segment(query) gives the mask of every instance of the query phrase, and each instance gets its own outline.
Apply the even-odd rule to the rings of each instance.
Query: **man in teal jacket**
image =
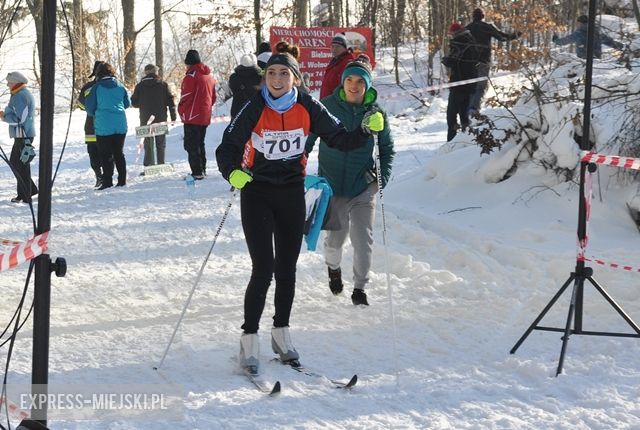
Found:
[[[351,297],[353,305],[368,305],[367,296],[364,289],[369,280],[368,273],[371,265],[373,238],[373,225],[375,210],[375,202],[378,189],[374,159],[374,150],[375,140],[373,136],[364,147],[346,152],[328,147],[322,140],[319,146],[319,175],[327,179],[333,190],[326,227],[329,231],[325,240],[325,260],[328,266],[329,286],[334,295],[340,294],[343,289],[340,265],[343,245],[348,234],[354,247],[353,270],[354,289]],[[381,110],[376,102],[377,92],[372,86],[371,68],[368,56],[362,55],[346,66],[341,78],[342,85],[322,101],[326,108],[343,123],[349,131],[361,126],[364,116],[372,112]],[[384,128],[377,136],[380,158],[381,182],[384,188],[390,178],[392,162],[394,156],[393,141],[386,116],[383,111],[384,118]],[[311,135],[306,144],[307,153],[313,148],[316,137]]]

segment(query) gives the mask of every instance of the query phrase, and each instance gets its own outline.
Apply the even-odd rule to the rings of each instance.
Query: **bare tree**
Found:
[[[392,0],[390,4],[390,16],[392,20],[392,26],[391,37],[394,50],[394,61],[395,79],[397,84],[400,84],[399,69],[399,45],[403,40],[402,33],[404,26],[406,6],[406,0]]]
[[[91,68],[91,62],[89,56],[84,13],[83,0],[73,0],[73,22],[72,37],[74,53],[73,57],[75,74],[73,85],[73,98],[75,101],[77,92],[82,86],[85,72]]]
[[[256,34],[256,50],[262,41],[262,23],[260,11],[261,1],[259,0],[254,0],[254,22]]]
[[[308,27],[308,16],[309,0],[294,0],[294,4],[293,9],[294,12],[293,17],[293,25],[299,27]]]
[[[125,85],[131,88],[136,84],[136,50],[135,45],[137,34],[135,30],[134,15],[134,0],[121,0],[123,15],[123,30],[122,34],[123,38],[124,60],[124,81]]]
[[[640,27],[640,8],[638,4],[638,0],[631,0],[632,5],[635,18],[637,22],[639,29]]]
[[[158,68],[158,72],[160,76],[164,76],[164,58],[163,43],[162,20],[162,0],[154,0],[154,27],[155,49],[155,62]]]
[[[36,31],[36,37],[38,57],[38,63],[42,65],[42,50],[43,42],[42,19],[42,0],[26,0],[27,6],[33,18]],[[34,70],[38,70],[35,67]]]

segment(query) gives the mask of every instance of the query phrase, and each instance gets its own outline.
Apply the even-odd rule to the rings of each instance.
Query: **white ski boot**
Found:
[[[240,346],[239,362],[242,369],[246,372],[253,375],[259,375],[259,338],[257,333],[247,334],[246,333],[241,335]]]
[[[299,366],[299,355],[292,344],[289,331],[289,327],[280,327],[278,328],[274,327],[271,331],[272,338],[271,342],[274,353],[278,354],[281,361],[292,366]]]

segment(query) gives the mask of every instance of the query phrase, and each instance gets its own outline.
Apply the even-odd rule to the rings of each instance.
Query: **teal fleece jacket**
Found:
[[[319,151],[319,164],[318,175],[326,178],[332,188],[334,196],[354,197],[365,191],[370,183],[375,180],[374,147],[374,138],[372,135],[363,147],[347,152],[342,151],[328,147],[324,141],[320,140]],[[321,101],[326,108],[343,123],[346,129],[350,131],[360,127],[365,113],[373,108],[382,112],[384,116],[384,128],[378,135],[382,183],[382,187],[386,186],[391,174],[392,163],[394,156],[394,145],[390,130],[387,116],[376,103],[377,93],[374,88],[370,88],[365,95],[365,102],[361,105],[356,105],[345,102],[343,86],[339,86],[332,94]],[[316,135],[310,135],[306,143],[306,149],[307,153],[311,152],[317,139]]]
[[[123,85],[112,76],[107,76],[98,80],[91,88],[90,92],[85,101],[85,108],[87,113],[94,117],[94,124],[96,135],[104,136],[127,133],[127,122],[125,110],[130,107],[130,100],[127,91]]]

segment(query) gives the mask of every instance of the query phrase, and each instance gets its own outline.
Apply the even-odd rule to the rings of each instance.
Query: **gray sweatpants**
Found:
[[[364,192],[352,198],[335,196],[331,197],[331,210],[340,220],[341,229],[327,232],[324,248],[326,264],[334,270],[340,267],[344,242],[348,234],[354,251],[353,262],[353,280],[355,289],[364,289],[369,280],[368,275],[372,260],[373,228],[377,190],[377,185],[374,181]]]

